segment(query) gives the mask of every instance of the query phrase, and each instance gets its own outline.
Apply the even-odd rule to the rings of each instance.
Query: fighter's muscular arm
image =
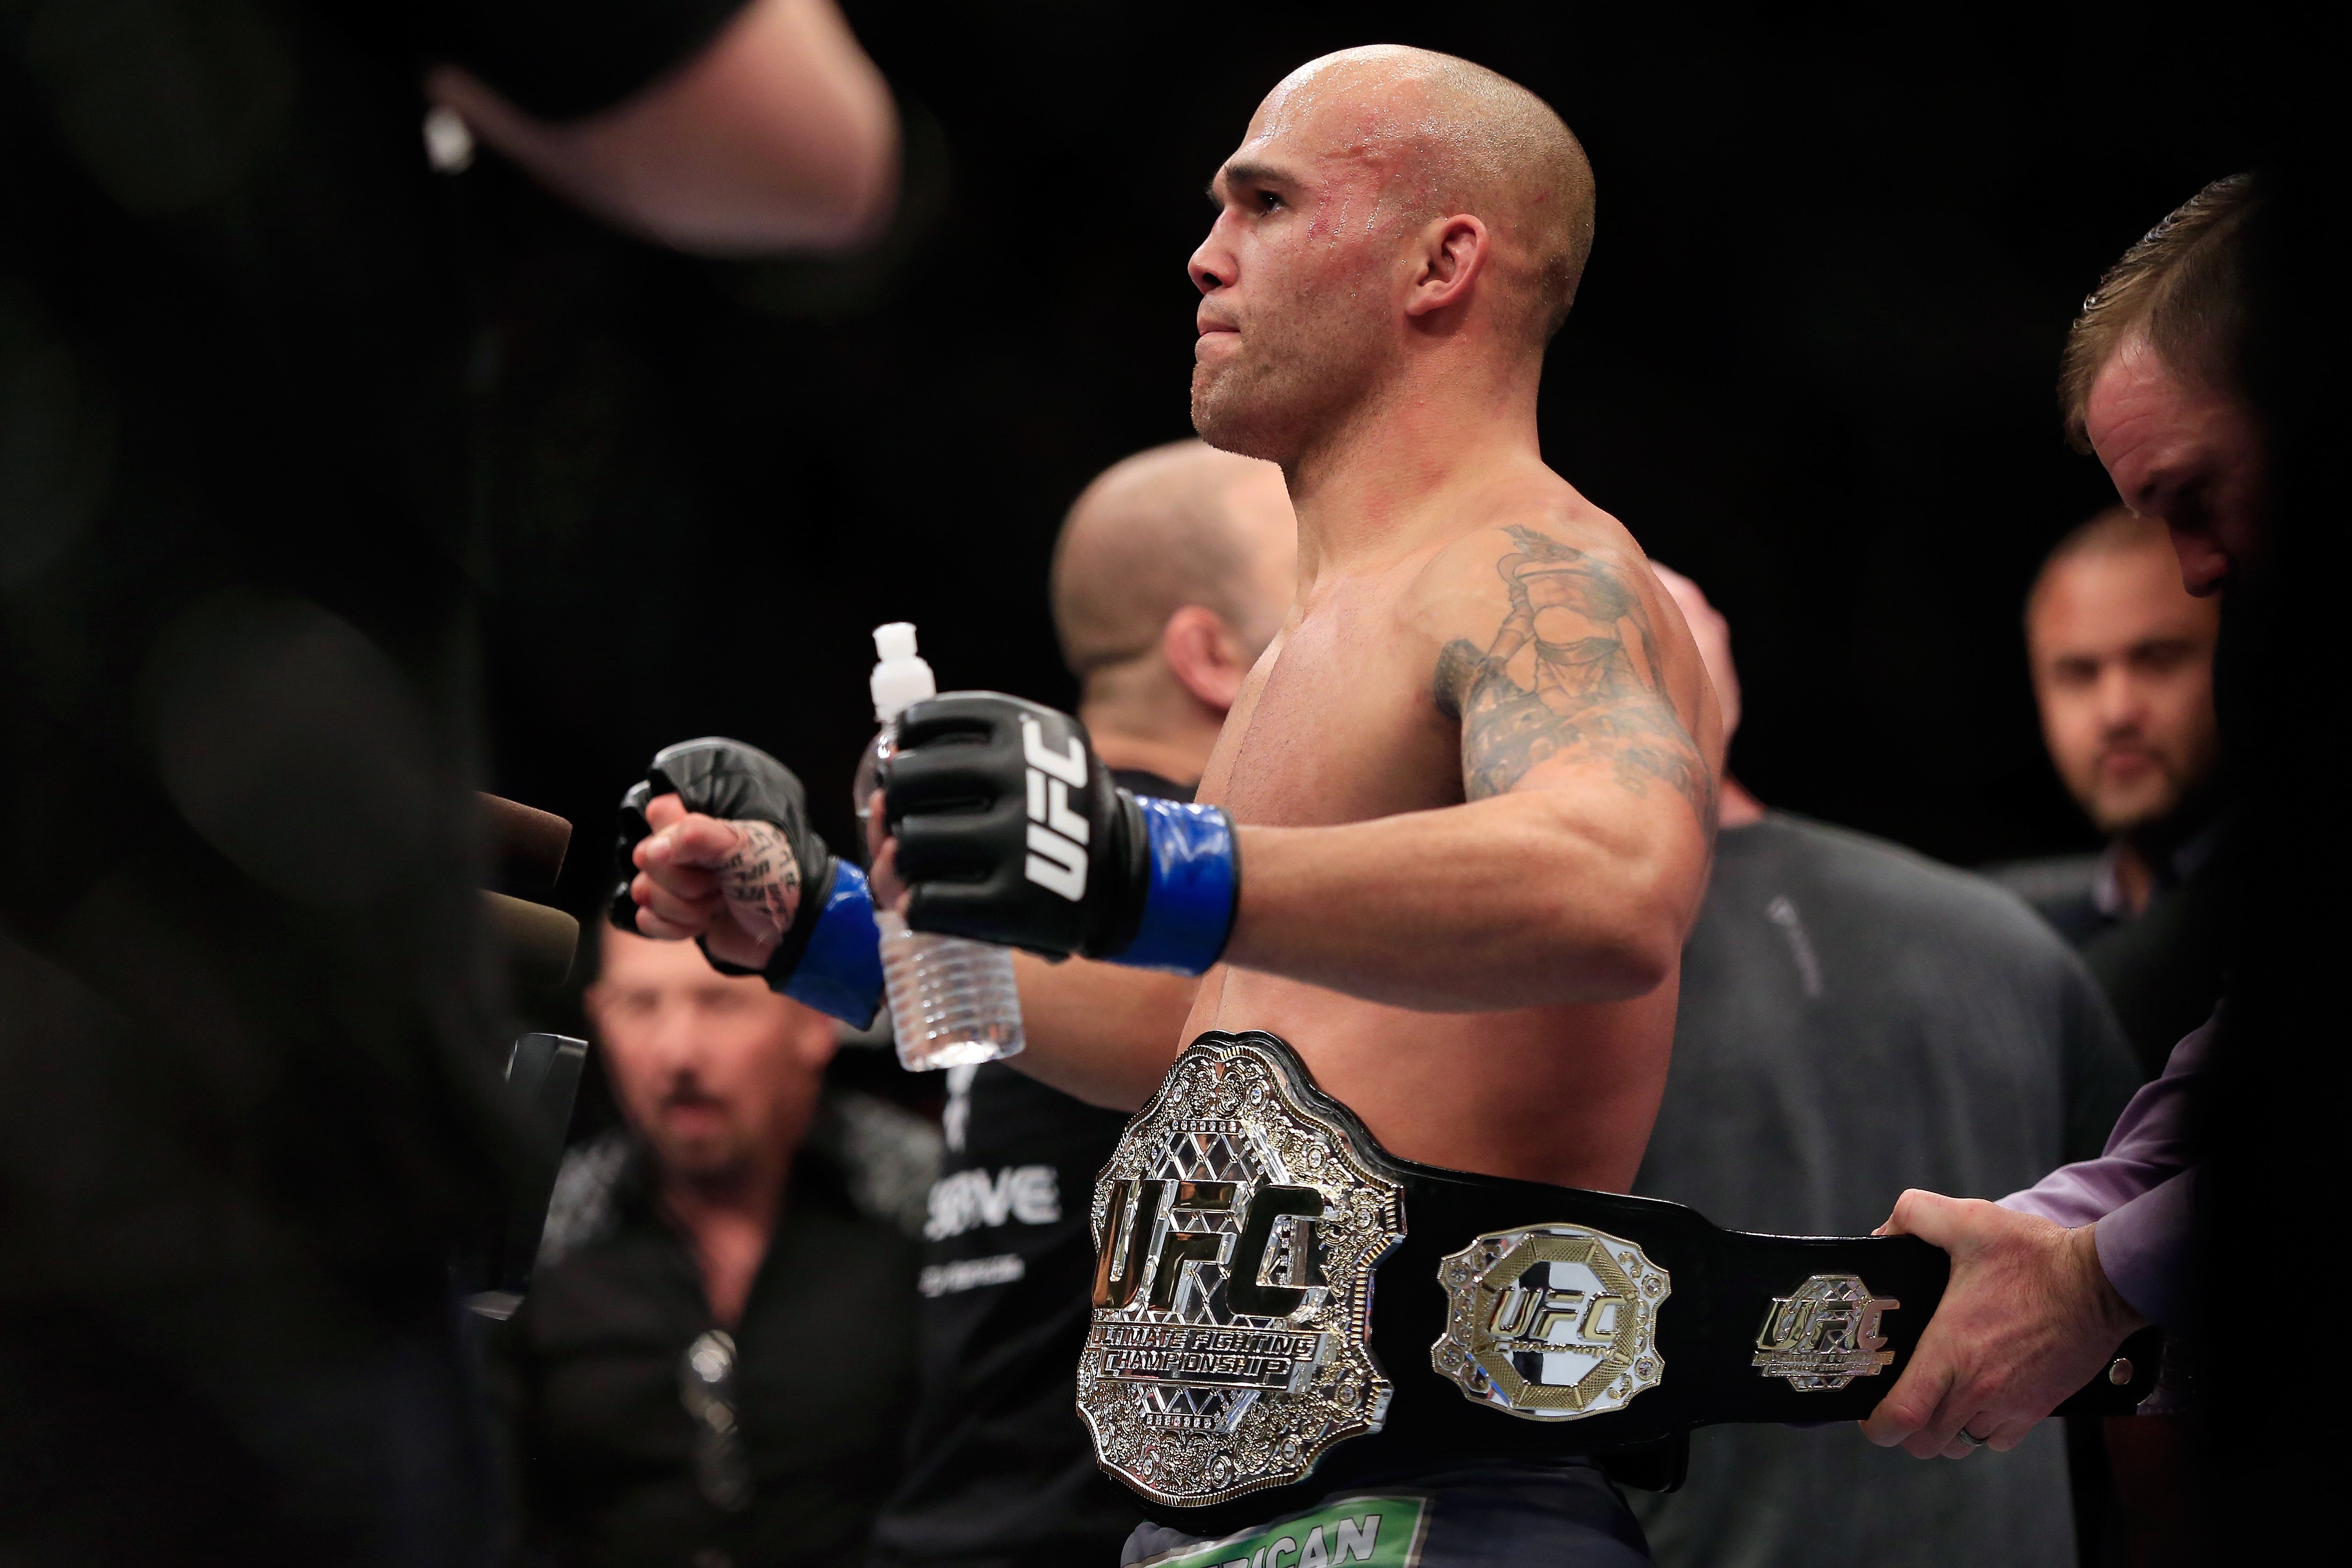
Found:
[[[1697,654],[1678,615],[1638,555],[1563,526],[1533,520],[1485,534],[1447,550],[1424,575],[1418,609],[1441,633],[1431,666],[1429,698],[1459,726],[1464,804],[1329,828],[1239,828],[1240,901],[1225,961],[1422,1010],[1475,1010],[1621,999],[1647,993],[1668,977],[1702,893],[1715,821],[1717,784],[1704,743],[1717,720]]]

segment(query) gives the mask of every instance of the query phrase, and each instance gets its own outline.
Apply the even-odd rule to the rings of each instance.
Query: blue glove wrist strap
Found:
[[[861,1030],[868,1026],[877,1013],[884,984],[878,947],[879,935],[866,876],[859,867],[839,859],[830,889],[797,964],[779,989],[787,997]]]
[[[1234,919],[1238,889],[1235,840],[1230,817],[1220,808],[1140,796],[1136,800],[1146,825],[1149,871],[1144,908],[1135,938],[1112,960],[1124,966],[1164,969],[1197,976],[1213,965],[1225,946]]]

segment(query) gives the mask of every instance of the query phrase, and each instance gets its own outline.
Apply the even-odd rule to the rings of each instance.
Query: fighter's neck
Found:
[[[1467,492],[1544,472],[1536,426],[1534,390],[1531,385],[1488,397],[1468,398],[1451,389],[1411,389],[1362,409],[1284,465],[1298,524],[1301,566],[1307,572],[1402,554],[1458,530],[1465,512],[1459,502]]]

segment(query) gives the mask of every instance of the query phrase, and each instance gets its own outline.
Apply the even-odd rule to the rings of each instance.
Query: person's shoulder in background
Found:
[[[1776,811],[1760,823],[1721,835],[1717,874],[1752,855],[1769,882],[1818,893],[1804,918],[1821,927],[1830,948],[1850,961],[1876,968],[1875,983],[1895,987],[1933,1006],[1979,1010],[1997,994],[2011,996],[2042,1040],[1985,1040],[1986,1047],[2011,1051],[2031,1045],[2053,1051],[2063,1086],[2063,1159],[2094,1156],[2144,1075],[2110,1004],[2078,955],[2046,921],[2008,890],[1979,875],[1871,835]]]
[[[1731,830],[1719,836],[1718,863],[1734,866],[1750,861],[1760,873],[1813,884],[1835,898],[1826,915],[1850,915],[1857,924],[1853,935],[1867,945],[1924,934],[1988,942],[2021,958],[2039,958],[2079,974],[2066,946],[2052,926],[2014,893],[1978,873],[1949,865],[1886,839],[1776,810],[1754,826]],[[1909,917],[1922,924],[1887,924]]]
[[[2104,856],[2095,852],[2010,861],[1985,866],[1977,873],[2021,900],[2072,945],[2078,948],[2111,924],[2096,900]]]

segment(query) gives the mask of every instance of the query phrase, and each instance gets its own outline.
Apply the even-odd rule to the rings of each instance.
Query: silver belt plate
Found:
[[[1091,1217],[1098,1254],[1092,1321],[1078,1370],[1078,1405],[1103,1469],[1154,1500],[1204,1507],[1302,1479],[1334,1445],[1381,1429],[1393,1388],[1370,1351],[1370,1285],[1375,1266],[1404,1236],[1401,1185],[1374,1170],[1343,1124],[1314,1109],[1285,1057],[1246,1039],[1202,1038],[1179,1056],[1157,1098],[1129,1124],[1096,1188]]]

